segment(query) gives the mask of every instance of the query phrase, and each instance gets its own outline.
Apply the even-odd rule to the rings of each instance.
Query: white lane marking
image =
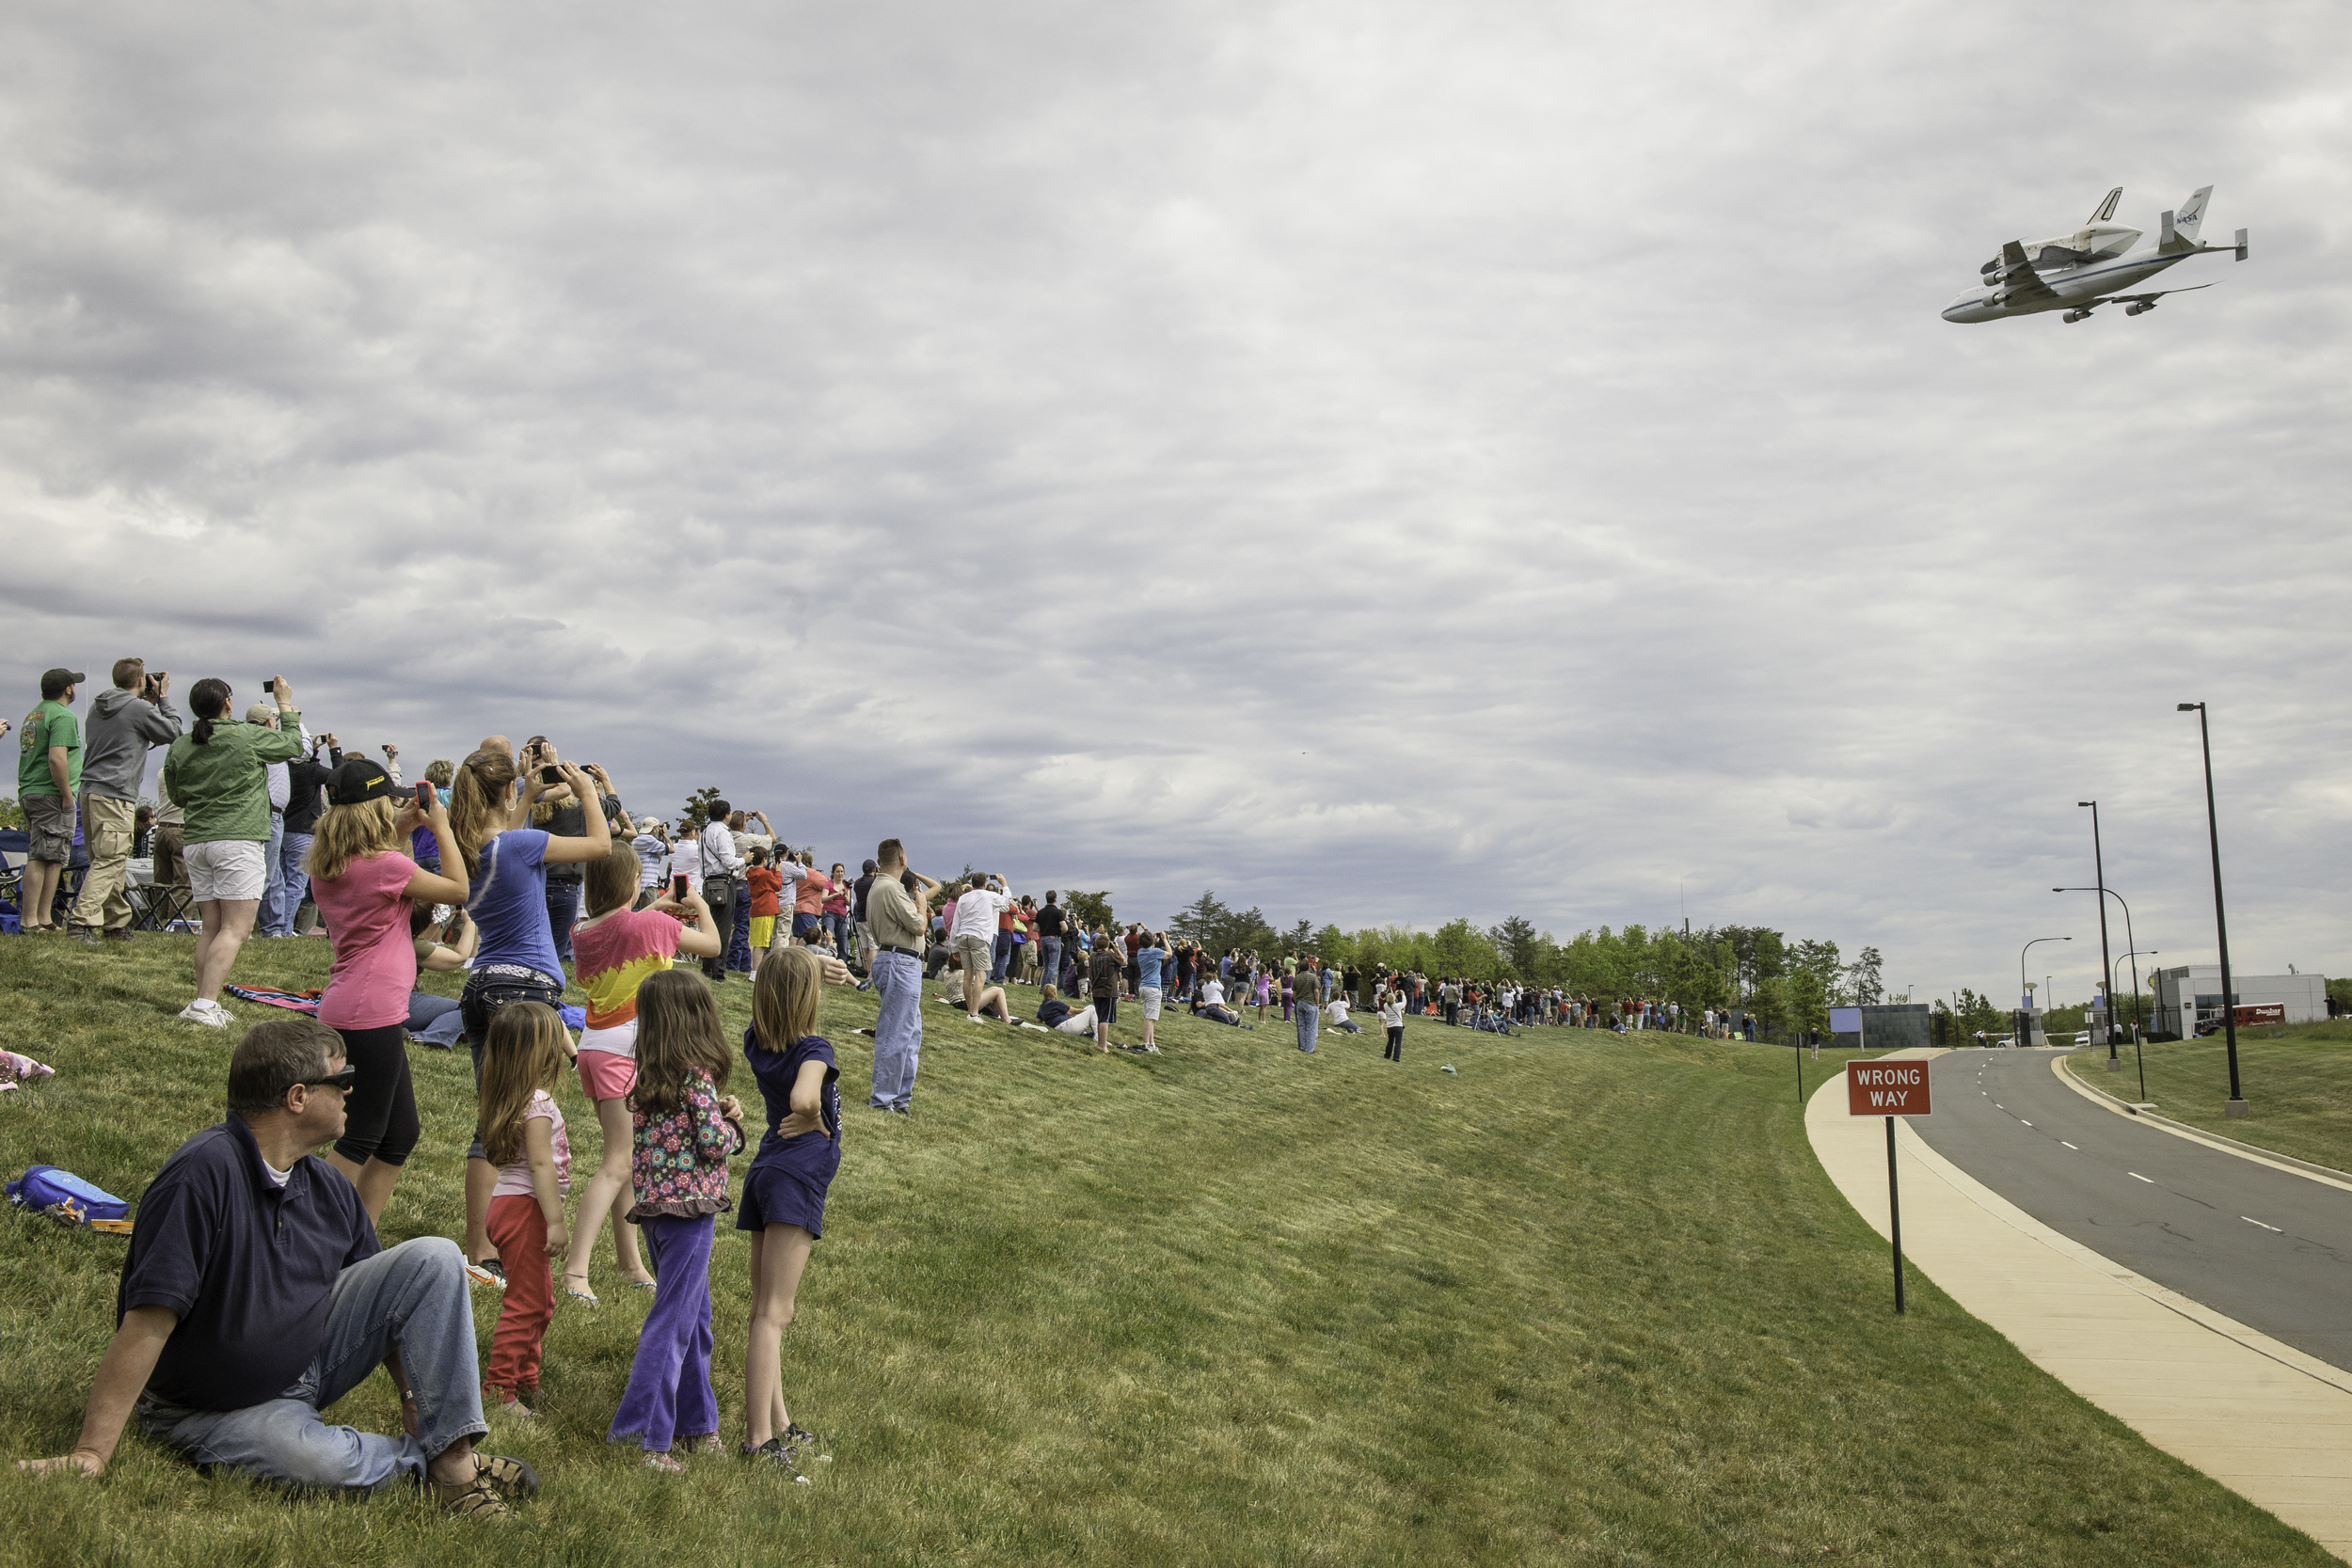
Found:
[[[2240,1216],[2248,1223],[2253,1224],[2264,1229],[2276,1233],[2283,1233],[2282,1227],[2272,1226],[2248,1216]]]
[[[2155,1184],[2153,1180],[2145,1177],[2135,1172],[2126,1172],[2136,1180],[2139,1180],[2150,1184]]]
[[[2066,1140],[2060,1140],[2064,1147],[2079,1151],[2078,1148]]]
[[[2021,1117],[2020,1118],[2022,1125],[2028,1127],[2034,1126],[2030,1121]]]

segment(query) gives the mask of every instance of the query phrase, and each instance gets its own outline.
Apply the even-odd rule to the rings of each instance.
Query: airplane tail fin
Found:
[[[2199,232],[2209,197],[2213,187],[2209,185],[2198,188],[2175,213],[2172,228],[2181,239],[2192,245],[2198,244]]]
[[[2111,219],[2123,192],[2122,187],[2114,187],[2094,210],[2087,221],[2090,224],[2106,223]]]

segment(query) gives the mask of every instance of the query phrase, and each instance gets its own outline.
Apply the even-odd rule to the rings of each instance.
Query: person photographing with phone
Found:
[[[184,815],[183,857],[201,926],[195,950],[196,999],[177,1016],[206,1026],[226,1028],[231,1017],[216,996],[252,927],[267,887],[267,846],[275,835],[266,769],[301,755],[300,714],[283,679],[273,682],[274,724],[243,723],[230,715],[234,694],[226,680],[205,677],[191,688],[190,705],[198,720],[189,732],[173,742],[162,770],[164,785]]]
[[[169,703],[167,672],[147,673],[141,659],[128,657],[117,660],[112,671],[113,686],[95,696],[87,724],[81,780],[81,818],[90,863],[68,919],[69,932],[83,941],[131,941],[132,911],[124,886],[149,749],[174,741],[182,732],[182,719]]]
[[[366,758],[352,758],[336,768],[329,786],[330,803],[315,826],[304,869],[334,943],[334,962],[317,1017],[342,1036],[344,1057],[358,1074],[345,1103],[346,1124],[327,1161],[358,1188],[371,1223],[377,1221],[421,1133],[406,1049],[406,1028],[419,963],[409,918],[415,903],[463,905],[470,885],[446,811],[429,784],[413,796],[395,788],[386,768]],[[426,872],[403,851],[409,835],[421,825],[431,828],[449,873]]]
[[[548,787],[542,775],[520,776],[515,756],[501,748],[485,748],[469,755],[456,772],[450,816],[457,850],[471,891],[466,909],[482,934],[460,1001],[477,1084],[490,1020],[500,1008],[521,1000],[559,1007],[565,982],[550,927],[546,868],[549,865],[583,866],[610,853],[611,839],[602,813],[585,814],[582,838],[561,837],[529,825],[538,798]],[[478,1135],[468,1150],[466,1253],[469,1275],[479,1283],[503,1288],[503,1276],[487,1231],[487,1211],[499,1171],[485,1161]],[[547,762],[581,800],[592,797],[594,784],[579,768],[552,760]],[[552,758],[553,749],[543,744],[539,754]]]

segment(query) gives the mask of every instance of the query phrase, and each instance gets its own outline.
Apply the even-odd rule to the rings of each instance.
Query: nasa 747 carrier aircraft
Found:
[[[2110,191],[2082,228],[2073,233],[2030,243],[2010,240],[1981,270],[1983,283],[1958,297],[1942,312],[1943,320],[1959,323],[1977,323],[2060,309],[2065,323],[2086,319],[2100,305],[2120,301],[2127,317],[2152,310],[2163,294],[2186,289],[2120,293],[2191,256],[2234,249],[2237,261],[2248,259],[2248,230],[2235,230],[2233,246],[2201,245],[2198,235],[2212,186],[2197,188],[2178,213],[2163,212],[2156,244],[2134,249],[2143,231],[2111,221],[2122,188]]]

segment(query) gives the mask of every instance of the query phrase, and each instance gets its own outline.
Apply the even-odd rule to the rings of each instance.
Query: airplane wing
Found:
[[[2010,303],[2028,303],[2058,298],[2057,293],[2039,278],[2024,253],[2021,242],[2013,240],[2005,243],[2002,248],[2002,265],[1998,279],[1998,289],[2005,301]]]
[[[2103,304],[2112,302],[2152,302],[2171,293],[2184,292],[2194,292],[2199,289],[2209,288],[2216,285],[2209,283],[2168,290],[2133,293],[2122,293],[2101,296],[2093,303]]]

